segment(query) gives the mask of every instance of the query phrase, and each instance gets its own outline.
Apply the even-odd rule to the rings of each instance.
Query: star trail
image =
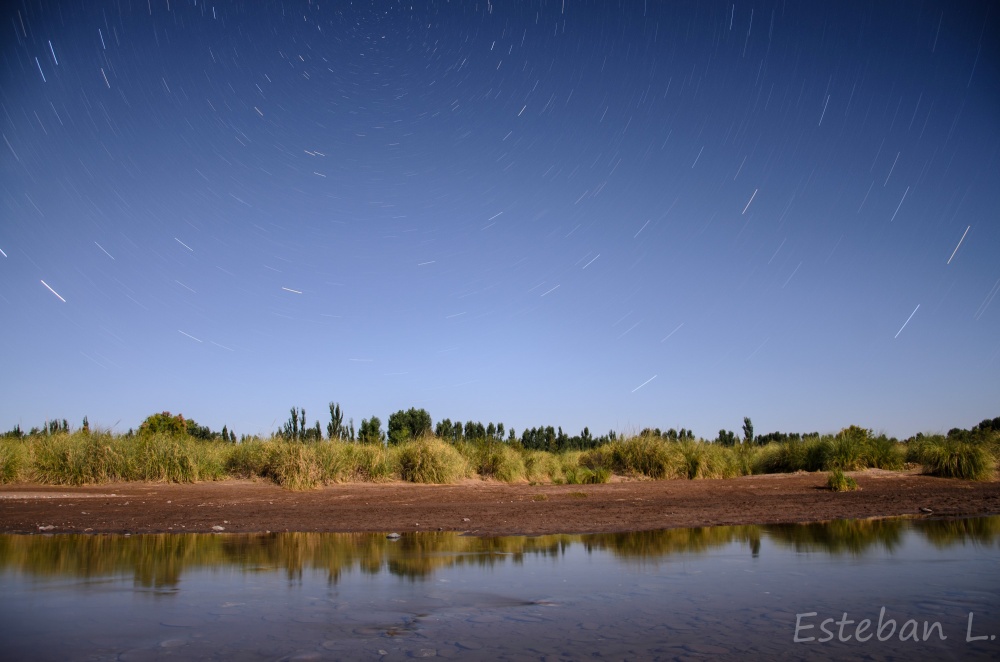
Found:
[[[1000,9],[981,2],[301,2],[64,2],[4,3],[0,92],[0,305],[3,311],[0,428],[31,427],[54,417],[128,429],[155,411],[179,412],[211,427],[268,435],[293,405],[318,413],[335,400],[354,421],[416,406],[452,420],[503,421],[509,429],[556,424],[568,431],[684,427],[707,439],[751,416],[758,430],[834,432],[852,423],[901,437],[973,425],[1000,412],[1000,308],[992,306],[1000,276]]]

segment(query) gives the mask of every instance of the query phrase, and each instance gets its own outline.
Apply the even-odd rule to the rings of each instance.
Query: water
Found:
[[[816,525],[712,527],[609,535],[478,538],[449,533],[404,534],[397,542],[378,534],[225,534],[0,536],[0,658],[32,660],[157,660],[400,659],[418,657],[469,659],[700,659],[706,656],[748,659],[1000,659],[1000,517],[949,520],[839,521]],[[859,634],[872,638],[859,643],[856,624],[866,618],[873,623]],[[829,618],[830,641],[819,627]]]

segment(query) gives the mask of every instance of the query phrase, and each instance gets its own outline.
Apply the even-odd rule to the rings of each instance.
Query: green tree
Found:
[[[716,442],[724,446],[734,446],[736,443],[736,438],[734,432],[730,431],[726,431],[725,429],[720,429],[718,439],[717,437]]]
[[[547,426],[544,430],[543,434],[544,436],[544,449],[554,453],[559,451],[558,440],[555,430],[552,426]]]
[[[139,426],[139,434],[153,434],[162,433],[177,436],[182,436],[188,433],[187,422],[181,414],[173,416],[167,411],[148,416]]]
[[[321,422],[316,420],[313,426],[304,430],[303,437],[304,441],[312,441],[317,442],[323,440]]]
[[[754,441],[754,429],[750,417],[744,417],[743,430],[743,443],[750,444]]]
[[[343,413],[338,403],[329,402],[329,409],[331,420],[327,425],[327,432],[328,438],[332,440],[345,438],[347,431],[343,424]]]
[[[410,408],[406,411],[400,410],[390,415],[388,422],[388,441],[390,445],[400,444],[410,439],[416,439],[432,433],[432,420],[429,413],[423,409]]]
[[[376,416],[372,416],[371,419],[362,419],[358,432],[358,439],[361,443],[382,444],[385,442],[385,436],[382,430],[380,419]]]
[[[85,434],[89,432],[90,428],[88,418],[86,415],[83,417],[82,426],[82,430]]]
[[[306,412],[304,408],[291,407],[290,412],[290,417],[283,426],[282,430],[279,434],[285,439],[291,441],[304,441],[316,438],[316,430],[320,430],[318,424],[312,428],[307,425]],[[320,431],[319,438],[322,436]]]
[[[461,422],[454,423],[449,419],[445,419],[436,425],[434,434],[439,438],[450,443],[456,443],[462,440],[462,433],[463,427]]]
[[[186,424],[186,431],[189,436],[204,441],[208,441],[212,439],[217,435],[208,427],[197,424],[193,419],[187,419]]]

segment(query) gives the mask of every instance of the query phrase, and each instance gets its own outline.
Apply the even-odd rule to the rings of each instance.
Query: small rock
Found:
[[[463,517],[462,520],[464,522],[470,522],[471,520],[471,519],[467,517]]]
[[[213,531],[224,531],[225,529],[225,527],[218,525],[214,525],[212,528]]]
[[[925,507],[920,507],[919,509],[921,513],[929,514],[933,513],[933,510],[929,508]]]
[[[401,534],[395,532],[387,534],[386,538],[392,540],[396,540],[400,538],[401,538]]]
[[[56,527],[53,525],[44,525],[38,527],[39,532],[40,531],[50,531],[55,529]]]

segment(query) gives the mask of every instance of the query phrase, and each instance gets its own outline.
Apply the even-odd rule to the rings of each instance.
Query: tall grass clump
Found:
[[[424,438],[407,442],[395,448],[396,462],[398,463],[400,476],[404,480],[417,483],[436,483],[440,484],[455,482],[466,475],[466,460],[454,447],[442,441],[432,438]]]
[[[556,458],[559,464],[560,475],[552,481],[558,484],[569,484],[576,485],[605,483],[609,481],[613,473],[611,468],[600,453],[600,448],[588,452],[576,451],[568,451],[560,453]]]
[[[531,482],[565,482],[562,464],[556,456],[549,452],[538,450],[527,450],[522,452],[521,456],[525,469],[525,477]]]
[[[596,450],[600,454],[591,456],[588,460],[610,468],[616,473],[624,475],[637,475],[656,479],[680,477],[686,475],[687,466],[677,444],[647,435],[616,440]]]
[[[118,481],[154,481],[187,482],[218,479],[225,476],[225,446],[218,442],[200,442],[186,436],[173,436],[165,434],[143,434],[128,436],[116,436],[106,431],[78,431],[34,437],[30,441],[33,458],[33,477],[43,483],[80,485]]]
[[[354,480],[374,482],[381,482],[393,479],[399,473],[388,448],[379,443],[346,443],[346,448]]]
[[[739,475],[739,468],[736,462],[736,455],[735,448],[727,448],[720,445],[701,441],[686,440],[678,443],[679,450],[683,458],[682,471],[689,479],[702,478],[726,478]]]
[[[292,490],[305,490],[314,488],[322,483],[322,471],[316,457],[315,447],[307,444],[291,442],[273,444],[269,454],[268,462],[265,472],[277,484]]]
[[[271,454],[276,442],[254,438],[235,445],[230,448],[225,463],[225,469],[228,474],[237,478],[254,478],[267,476]]]
[[[607,483],[610,479],[612,474],[611,470],[605,467],[599,467],[592,469],[585,466],[570,467],[564,470],[563,475],[563,483],[573,485],[596,484]]]
[[[994,475],[996,468],[996,462],[988,444],[975,441],[967,441],[935,435],[931,437],[924,437],[916,447],[917,461],[924,466],[925,472],[936,476],[976,480],[990,480]]]
[[[752,475],[755,471],[760,453],[762,448],[756,444],[750,443],[744,443],[735,446],[730,450],[732,467],[735,476],[743,476]]]
[[[830,443],[829,450],[826,460],[826,469],[840,469],[846,471],[860,470],[866,467],[871,441],[870,431],[853,425],[840,431]]]
[[[29,464],[29,447],[24,441],[14,438],[0,438],[0,484],[16,482],[27,479]]]
[[[466,460],[470,471],[484,479],[491,478],[506,482],[513,482],[524,479],[527,473],[523,458],[519,452],[504,442],[478,440],[458,442],[455,447]]]
[[[355,479],[359,472],[355,462],[355,455],[352,449],[353,444],[340,440],[333,440],[328,442],[320,443],[314,446],[316,458],[320,471],[321,479],[324,484],[351,481]]]
[[[831,490],[840,492],[847,491],[854,491],[859,489],[857,483],[852,477],[845,475],[841,469],[833,469],[830,473],[828,480],[828,486]]]
[[[799,440],[793,439],[769,444],[761,449],[754,461],[754,473],[792,473],[798,471],[820,471],[825,466],[830,447],[830,439],[813,436]]]
[[[888,470],[899,470],[903,468],[905,461],[905,453],[901,444],[881,434],[877,437],[869,437],[865,454],[865,463],[870,467]]]

